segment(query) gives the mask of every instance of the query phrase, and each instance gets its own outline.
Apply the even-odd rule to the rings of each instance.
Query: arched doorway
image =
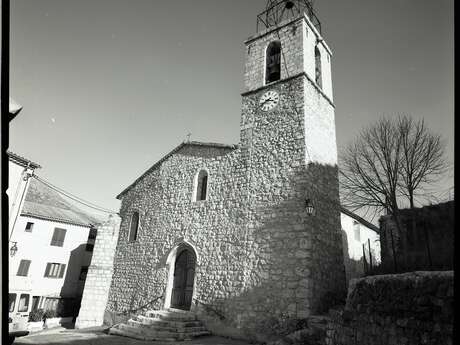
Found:
[[[171,307],[176,309],[189,310],[191,306],[193,293],[195,272],[196,259],[194,253],[187,249],[183,249],[177,256],[175,263],[174,270],[173,286],[171,300]]]

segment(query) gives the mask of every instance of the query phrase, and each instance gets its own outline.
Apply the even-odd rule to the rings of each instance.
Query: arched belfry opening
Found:
[[[321,55],[319,50],[318,47],[315,47],[315,81],[319,88],[322,88],[322,72],[321,59]]]
[[[166,289],[165,302],[165,308],[172,308],[190,311],[195,291],[195,276],[197,261],[198,261],[196,251],[193,246],[185,242],[183,242],[173,248],[168,256],[167,265],[169,268],[169,277]]]
[[[267,84],[281,79],[281,42],[277,41],[270,43],[267,48],[266,55],[266,78],[265,83]]]

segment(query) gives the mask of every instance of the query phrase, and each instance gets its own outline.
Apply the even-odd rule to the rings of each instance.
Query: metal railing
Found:
[[[321,23],[314,11],[311,2],[307,0],[299,0],[293,1],[279,0],[281,1],[275,2],[264,11],[257,16],[257,33],[261,30],[266,29],[279,24],[284,20],[291,18],[294,18],[302,14],[306,14],[314,26],[321,35]]]

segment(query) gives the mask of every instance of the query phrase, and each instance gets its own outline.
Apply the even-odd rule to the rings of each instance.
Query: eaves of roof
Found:
[[[54,217],[48,216],[38,215],[31,213],[26,212],[22,212],[20,216],[34,218],[42,220],[54,222],[71,225],[89,228],[93,226],[97,226],[99,224],[93,224],[75,221],[76,222],[65,219],[62,219],[58,217]]]
[[[24,167],[28,167],[28,166],[33,169],[37,169],[42,167],[38,164],[30,160],[12,152],[8,150],[7,153],[11,161],[19,165]]]
[[[87,227],[99,224],[103,222],[102,218],[93,212],[85,211],[78,207],[69,199],[41,181],[34,177],[30,179],[29,185],[21,212],[21,216],[28,216],[52,221],[83,226]]]
[[[349,210],[343,207],[341,207],[341,212],[349,216],[367,227],[372,230],[379,234],[379,232],[380,232],[378,227],[366,220]]]
[[[134,186],[147,175],[154,170],[170,157],[174,154],[180,151],[183,147],[188,146],[194,146],[211,147],[227,149],[236,149],[238,145],[232,145],[217,143],[209,143],[193,141],[189,142],[184,142],[179,145],[171,151],[164,156],[145,172],[131,184],[120,193],[120,194],[115,197],[119,199]]]

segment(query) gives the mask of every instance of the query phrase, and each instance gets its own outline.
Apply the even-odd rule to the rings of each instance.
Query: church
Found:
[[[274,319],[301,319],[328,309],[336,296],[342,295],[346,289],[342,246],[335,118],[331,70],[332,53],[321,33],[321,25],[308,0],[269,0],[266,9],[257,17],[258,31],[244,42],[245,62],[239,141],[236,145],[189,141],[181,143],[119,194],[121,223],[113,264],[113,274],[105,313],[117,313],[142,306],[152,309],[192,311],[203,318],[211,331],[220,324],[246,333],[261,332]]]

